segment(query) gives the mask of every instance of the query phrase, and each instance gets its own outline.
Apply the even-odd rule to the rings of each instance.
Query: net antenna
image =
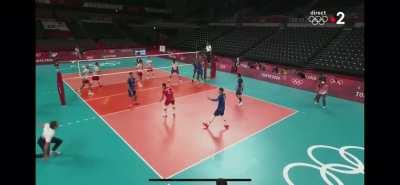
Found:
[[[77,60],[78,71],[80,78],[81,76],[80,64],[80,60]],[[74,63],[74,62],[73,61],[73,63]]]

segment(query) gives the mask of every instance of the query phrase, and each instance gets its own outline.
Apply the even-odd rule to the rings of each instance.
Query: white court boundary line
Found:
[[[132,151],[144,161],[147,166],[151,169],[161,178],[163,178],[141,155],[128,143],[127,142],[117,131],[113,129],[107,121],[100,115],[80,96],[79,95],[68,83],[64,82],[74,93],[77,96],[95,113],[113,132],[129,147]]]
[[[293,111],[292,113],[270,124],[254,133],[247,136],[235,142],[219,151],[216,152],[211,155],[208,156],[177,172],[165,178],[170,178],[184,172],[185,171],[200,164],[205,161],[224,151],[225,151],[242,142],[258,134],[284,120],[298,113],[298,111],[294,109],[281,105],[270,102],[254,97],[248,96],[249,95],[244,95],[244,96],[266,103],[272,104],[276,106],[285,108]],[[149,166],[149,168],[153,170],[160,178],[164,178],[139,154],[122,136],[111,127],[109,123],[90,106],[82,97],[78,95],[68,83],[64,82],[65,83],[66,83],[69,88],[99,117],[103,120],[110,129],[133,151]],[[201,82],[202,83],[218,88],[219,87],[213,84]],[[125,109],[127,110],[117,111],[119,112],[114,112],[115,114],[118,113],[131,110],[132,109]],[[213,90],[215,90],[216,89],[211,89],[209,90],[200,92],[194,94],[197,94]],[[232,94],[235,91],[225,88],[226,90],[231,92]],[[148,104],[140,107],[145,107],[151,105],[153,105],[152,104]],[[112,114],[114,114],[112,113],[103,116],[108,116]],[[184,76],[180,76],[186,78],[190,79],[189,78]],[[193,94],[189,94],[191,95],[186,95],[188,96],[195,95]],[[155,102],[154,104],[158,103],[160,102]],[[188,65],[192,65],[190,64],[185,64]]]
[[[205,161],[224,151],[225,151],[238,144],[258,134],[282,121],[294,115],[299,112],[298,110],[281,105],[263,100],[258,98],[246,95],[241,95],[243,96],[257,100],[263,102],[267,104],[271,104],[276,106],[279,107],[293,111],[292,113],[270,124],[254,133],[247,136],[235,142],[219,151],[212,154],[213,155],[208,156],[177,172],[167,177],[168,178],[172,178],[172,177],[184,172],[185,171],[200,164]],[[210,83],[207,83],[207,81],[200,82],[214,87],[219,88],[218,86]],[[223,89],[226,90],[234,94],[236,93],[234,91],[227,88]],[[186,77],[181,75],[182,77],[187,78],[189,77]]]
[[[207,160],[222,152],[223,152],[244,141],[258,134],[282,121],[292,116],[298,112],[299,111],[296,111],[268,125],[262,129],[259,130],[237,141],[226,147],[225,147],[219,151],[216,152],[211,155],[204,158],[195,163],[167,177],[168,178],[170,178],[179,174],[193,167],[194,167]]]

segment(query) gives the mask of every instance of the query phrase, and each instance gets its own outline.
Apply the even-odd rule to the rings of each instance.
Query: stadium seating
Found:
[[[237,28],[231,32],[211,42],[213,47],[213,52],[219,54],[235,57],[240,56],[242,52],[246,51],[248,49],[254,45],[258,42],[273,34],[277,29],[273,28],[251,27],[244,27],[240,28]]]
[[[305,64],[308,60],[312,58],[314,54],[328,43],[339,31],[339,29],[325,28],[288,28],[281,30],[270,38],[265,40],[244,54],[244,57],[255,60],[261,61],[265,61],[273,63],[290,65],[301,66]]]
[[[86,22],[82,22],[82,24],[83,28],[87,31],[88,35],[92,38],[124,38],[124,36],[116,27],[113,23],[98,23]]]
[[[350,29],[346,29],[322,51],[315,58],[311,60],[309,66],[318,69],[328,70],[347,73],[351,74],[355,74],[359,75],[363,73],[364,69],[364,30],[361,28],[354,28]]]
[[[72,50],[74,49],[76,45],[76,41],[75,40],[61,39],[44,39],[42,40],[36,40],[36,46],[37,50],[42,51],[53,51],[68,50]]]
[[[88,38],[88,36],[86,32],[83,28],[81,24],[81,23],[77,22],[79,21],[71,20],[73,21],[68,21],[67,24],[74,36],[74,37],[79,39],[84,38]]]
[[[137,45],[128,39],[102,39],[98,41],[102,42],[104,44],[105,48],[129,48],[134,46]]]
[[[36,21],[35,22],[36,30],[35,34],[36,32],[36,39],[45,39],[46,37],[45,31],[41,24],[42,23],[38,20]]]
[[[93,49],[96,49],[96,44],[93,40],[89,39],[77,39],[76,42],[79,47],[81,50],[81,51]]]
[[[211,41],[222,35],[232,29],[229,27],[211,27],[207,28],[200,28],[192,30],[193,31],[181,37],[180,42],[176,43],[175,45],[177,48],[191,50],[197,50],[204,49],[207,42],[207,41]]]

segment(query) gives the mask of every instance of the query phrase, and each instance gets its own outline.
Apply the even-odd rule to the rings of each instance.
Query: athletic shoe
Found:
[[[315,100],[314,103],[314,104],[318,104]]]
[[[229,125],[224,125],[225,129],[229,129]]]
[[[239,106],[242,106],[243,104],[243,102],[238,103]]]
[[[203,123],[204,128],[202,129],[208,129],[209,125],[208,124],[203,122],[202,125]]]
[[[323,109],[326,109],[326,106],[322,106]]]

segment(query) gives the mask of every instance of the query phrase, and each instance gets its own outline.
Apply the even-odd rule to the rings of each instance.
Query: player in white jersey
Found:
[[[90,73],[88,65],[86,65],[83,67],[83,71],[81,72],[81,76],[82,84],[79,90],[79,94],[81,94],[82,89],[87,85],[89,89],[88,94],[90,96],[94,95],[93,94],[91,84],[89,78],[89,73]]]
[[[100,67],[98,62],[95,62],[95,64],[93,70],[93,74],[92,81],[97,83],[98,86],[101,87],[103,86],[100,84],[100,71],[101,73]]]
[[[169,77],[169,82],[171,82],[173,77],[176,76],[180,82],[181,80],[181,79],[179,75],[179,68],[175,60],[176,59],[173,59],[171,71],[171,73]]]
[[[137,83],[139,87],[143,87],[141,80],[142,82],[142,80],[144,68],[143,62],[140,58],[139,60],[136,67],[138,79],[138,82]]]
[[[147,80],[148,79],[153,78],[154,76],[154,72],[152,62],[151,57],[148,57],[147,61],[146,62]]]

